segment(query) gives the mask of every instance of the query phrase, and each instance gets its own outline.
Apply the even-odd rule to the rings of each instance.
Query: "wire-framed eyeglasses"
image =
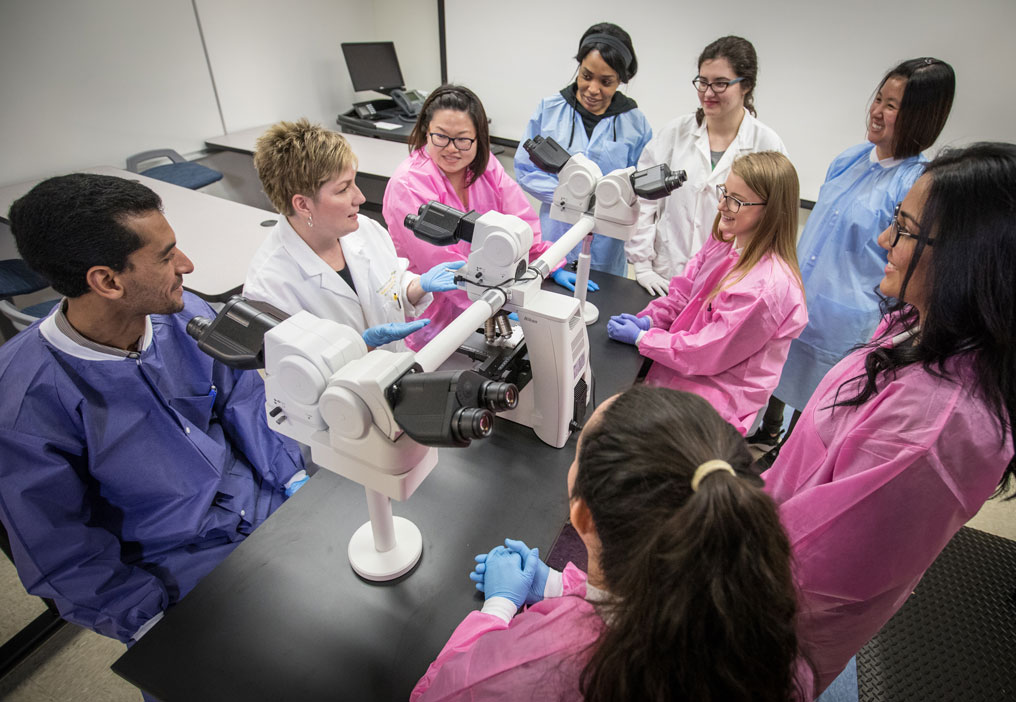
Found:
[[[902,203],[900,203],[895,206],[892,222],[890,229],[891,233],[890,238],[890,248],[895,247],[898,243],[901,237],[906,237],[916,240],[920,239],[919,235],[911,233],[901,221],[900,218],[901,207]],[[928,245],[933,245],[934,240],[930,238],[925,240]]]
[[[460,151],[468,151],[476,141],[476,138],[462,137],[458,137],[454,138],[444,134],[435,132],[430,132],[429,137],[432,144],[438,148],[445,148],[449,143],[453,143],[456,149]]]
[[[726,208],[732,213],[737,213],[741,207],[754,206],[764,206],[767,202],[745,202],[732,195],[728,195],[724,185],[717,185],[716,190],[719,204],[726,201]]]
[[[723,79],[710,82],[700,76],[693,79],[692,83],[698,92],[705,93],[711,87],[716,94],[723,93],[730,86],[745,80],[743,76],[732,80]]]

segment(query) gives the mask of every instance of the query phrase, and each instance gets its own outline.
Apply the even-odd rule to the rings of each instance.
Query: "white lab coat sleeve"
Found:
[[[250,300],[266,302],[291,315],[305,309],[306,303],[298,293],[298,287],[289,283],[282,271],[267,266],[262,268],[254,275],[249,274],[242,291],[243,296]]]
[[[536,111],[528,123],[515,155],[514,162],[515,178],[523,190],[544,203],[550,204],[555,190],[558,184],[558,179],[556,175],[547,173],[536,166],[530,158],[528,152],[521,146],[529,139],[542,133],[542,122],[544,110],[544,101],[541,102]]]
[[[408,271],[408,260],[399,256],[398,261],[401,272],[400,297],[404,301],[405,315],[406,318],[413,318],[417,317],[432,304],[434,297],[433,293],[426,292],[415,305],[410,302],[409,289],[413,282],[419,279],[419,275],[412,273]]]
[[[639,198],[639,215],[635,230],[625,245],[625,252],[628,261],[632,263],[651,261],[655,258],[655,243],[657,224],[662,200],[650,200]],[[637,168],[641,170],[662,163],[668,163],[670,154],[667,145],[671,131],[666,129],[650,141],[642,151]]]

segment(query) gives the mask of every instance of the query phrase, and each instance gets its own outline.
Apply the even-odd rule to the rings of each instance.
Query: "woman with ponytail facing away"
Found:
[[[467,616],[413,691],[412,700],[498,699],[611,700],[781,701],[794,698],[797,643],[794,627],[796,600],[790,565],[790,550],[773,504],[748,471],[751,458],[741,436],[698,395],[667,389],[638,386],[601,404],[582,431],[568,476],[571,522],[588,550],[588,575],[570,563],[559,573],[541,562],[538,551],[512,539],[481,556],[471,577],[485,596],[484,608]]]

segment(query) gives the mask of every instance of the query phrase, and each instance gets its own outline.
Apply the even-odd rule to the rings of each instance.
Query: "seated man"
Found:
[[[231,370],[202,353],[184,329],[195,315],[215,316],[209,305],[182,289],[183,275],[194,269],[190,260],[176,247],[175,235],[161,211],[161,198],[142,184],[109,176],[74,174],[45,180],[12,205],[9,218],[20,254],[65,297],[52,313],[0,346],[0,518],[7,529],[20,578],[30,593],[54,599],[64,619],[122,641],[136,640],[275,510],[306,477],[298,446],[266,427],[263,384],[257,372]]]

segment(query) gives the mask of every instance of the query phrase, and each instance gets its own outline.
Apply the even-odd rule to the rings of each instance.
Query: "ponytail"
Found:
[[[798,654],[794,625],[796,597],[791,571],[789,543],[781,527],[775,505],[758,487],[759,480],[747,471],[751,458],[741,436],[698,396],[676,391],[638,386],[615,399],[596,426],[584,431],[573,493],[588,504],[601,544],[600,567],[612,598],[599,606],[605,626],[579,681],[586,700],[649,699],[712,701],[767,700],[784,702],[795,695],[794,668]],[[639,423],[652,438],[642,443]],[[617,523],[624,519],[626,535],[617,533]],[[690,486],[697,473],[697,491]]]

